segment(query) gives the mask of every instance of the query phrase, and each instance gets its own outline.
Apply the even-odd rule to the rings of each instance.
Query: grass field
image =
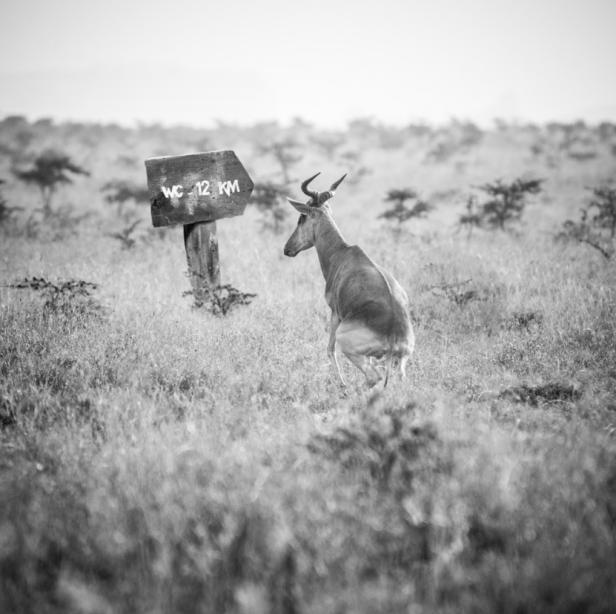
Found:
[[[9,205],[22,207],[0,237],[0,282],[6,286],[33,276],[51,281],[82,280],[98,285],[89,296],[69,292],[62,300],[48,301],[41,290],[0,287],[0,612],[206,612],[219,613],[536,612],[607,613],[616,611],[616,272],[613,262],[586,245],[554,241],[553,234],[586,203],[587,188],[614,178],[616,131],[608,128],[499,126],[466,143],[467,128],[457,124],[421,132],[357,122],[335,136],[300,123],[285,129],[275,125],[198,130],[37,124],[13,118],[0,124],[2,190]],[[131,249],[109,235],[126,224],[103,199],[101,185],[116,177],[145,182],[144,157],[211,149],[235,149],[255,181],[278,176],[277,162],[261,147],[290,137],[296,139],[292,177],[301,180],[321,169],[326,183],[351,170],[331,204],[343,234],[393,273],[409,293],[417,343],[407,380],[393,379],[385,390],[366,389],[361,375],[343,359],[350,386],[345,392],[338,385],[326,356],[328,313],[315,251],[288,260],[281,251],[297,216],[290,214],[280,235],[263,226],[263,215],[251,205],[244,216],[218,222],[223,281],[258,297],[221,318],[192,308],[180,228],[150,232],[148,207],[128,206],[135,219],[143,219]],[[454,226],[474,185],[525,175],[545,178],[543,193],[531,199],[514,233],[477,229],[469,239]],[[92,173],[59,190],[54,206],[70,205],[68,221],[57,214],[25,231],[25,220],[40,205],[38,193],[15,179],[9,170],[50,145],[64,150]],[[425,220],[412,220],[398,231],[379,218],[387,190],[413,186],[436,207]],[[321,144],[326,138],[339,143],[333,154]],[[90,216],[73,226],[69,221],[82,211]],[[579,155],[580,143],[595,156]]]

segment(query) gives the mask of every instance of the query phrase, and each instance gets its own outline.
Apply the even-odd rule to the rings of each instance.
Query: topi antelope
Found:
[[[344,387],[345,384],[336,355],[336,343],[346,357],[363,372],[370,387],[381,379],[381,375],[373,363],[373,359],[386,359],[385,386],[394,363],[398,363],[403,377],[406,363],[414,347],[414,336],[409,316],[408,297],[398,282],[387,272],[373,262],[360,247],[349,245],[342,236],[332,216],[331,209],[327,201],[333,197],[336,190],[347,174],[332,184],[329,190],[321,193],[310,190],[308,186],[320,173],[301,183],[302,192],[311,198],[306,204],[289,198],[290,203],[300,214],[297,226],[284,247],[284,255],[294,257],[300,252],[315,245],[325,281],[325,298],[332,311],[331,318],[328,354]]]

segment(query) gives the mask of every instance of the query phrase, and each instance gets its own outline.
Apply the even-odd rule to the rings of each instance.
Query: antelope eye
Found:
[[[304,214],[300,214],[298,221],[298,226],[302,225],[305,221],[306,219],[306,215]]]

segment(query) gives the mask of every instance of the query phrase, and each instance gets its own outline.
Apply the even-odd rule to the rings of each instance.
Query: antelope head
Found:
[[[315,245],[317,226],[324,213],[330,213],[330,208],[327,201],[333,197],[337,188],[344,179],[346,174],[332,184],[328,190],[320,193],[309,189],[309,184],[321,173],[317,173],[303,182],[301,186],[302,192],[311,199],[305,203],[290,198],[286,199],[300,214],[296,228],[284,246],[284,255],[294,257],[300,252]]]

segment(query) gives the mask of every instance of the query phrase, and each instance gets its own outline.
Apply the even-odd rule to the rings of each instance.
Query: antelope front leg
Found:
[[[336,332],[340,322],[339,318],[333,311],[332,313],[330,323],[330,334],[327,351],[329,357],[335,368],[342,385],[342,386],[346,386],[346,382],[343,377],[341,372],[336,353]]]

